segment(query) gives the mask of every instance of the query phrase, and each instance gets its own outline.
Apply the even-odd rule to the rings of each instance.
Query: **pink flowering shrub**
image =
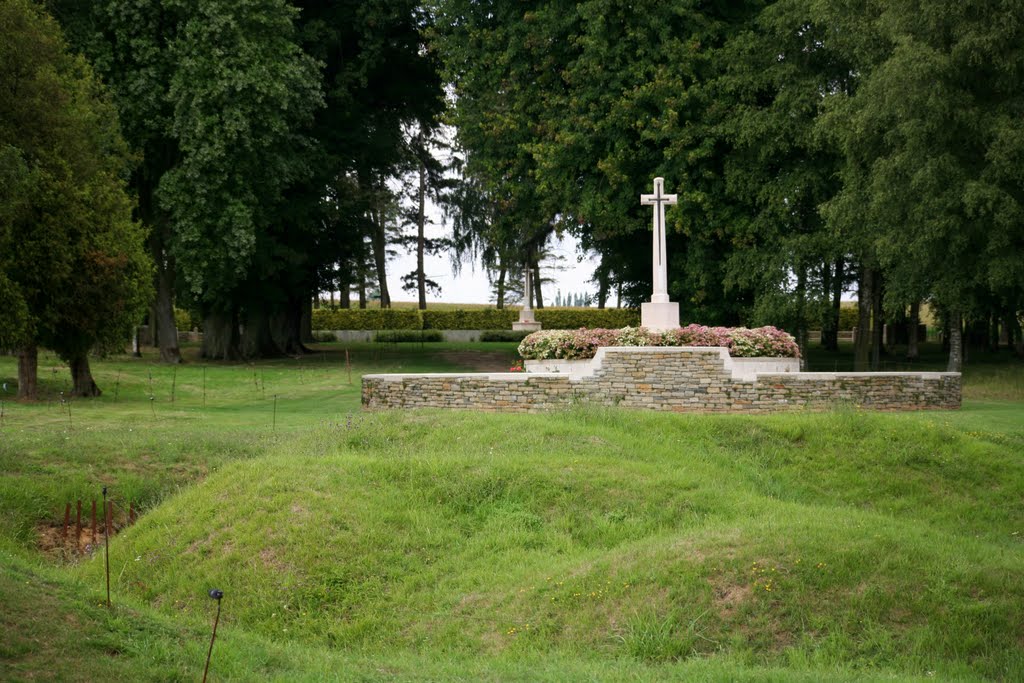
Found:
[[[787,333],[770,326],[752,329],[742,328],[709,327],[692,324],[684,327],[657,333],[643,328],[557,330],[538,331],[525,337],[518,348],[521,357],[530,360],[560,359],[568,360],[593,358],[600,346],[681,346],[726,347],[732,357],[799,357],[799,349],[793,337]]]

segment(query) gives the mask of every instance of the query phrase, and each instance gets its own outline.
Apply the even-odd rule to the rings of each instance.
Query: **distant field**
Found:
[[[964,407],[961,411],[881,414],[853,411],[759,417],[662,415],[582,406],[562,413],[514,416],[451,412],[361,413],[358,380],[363,372],[456,370],[473,353],[514,354],[515,344],[319,345],[320,355],[253,364],[204,364],[195,360],[176,369],[125,356],[95,363],[101,399],[59,403],[65,370],[50,356],[39,367],[46,399],[35,406],[4,401],[0,446],[0,680],[197,680],[201,675],[214,608],[205,591],[216,585],[226,594],[210,680],[1022,680],[1024,672],[1024,364],[991,361],[966,369]],[[120,511],[130,499],[143,515],[114,538],[110,547],[113,611],[105,610],[102,553],[78,557],[71,545],[40,550],[39,535],[59,530],[66,501],[92,500],[106,484]],[[0,356],[0,381],[13,383],[14,359]]]

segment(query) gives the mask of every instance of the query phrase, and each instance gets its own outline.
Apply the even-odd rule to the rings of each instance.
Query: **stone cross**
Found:
[[[651,302],[656,303],[666,303],[670,301],[667,290],[667,268],[665,222],[665,206],[677,204],[677,194],[664,194],[664,179],[660,176],[654,180],[654,194],[641,194],[641,205],[653,205],[653,291]]]

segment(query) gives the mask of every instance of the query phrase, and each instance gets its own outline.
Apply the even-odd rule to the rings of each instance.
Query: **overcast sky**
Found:
[[[439,283],[443,292],[438,296],[431,296],[428,292],[428,302],[433,301],[453,303],[493,303],[490,298],[492,289],[480,264],[464,264],[458,276],[453,274],[452,259],[448,253],[440,256],[426,256],[425,270],[427,277]],[[556,283],[545,285],[543,292],[546,305],[553,306],[556,292],[559,288],[563,294],[584,292],[596,294],[596,286],[588,281],[592,278],[597,261],[586,257],[580,263],[576,240],[567,236],[562,240],[553,242],[551,246],[552,253],[563,257],[558,270],[542,267],[542,277],[555,279]],[[415,301],[417,297],[415,291],[407,292],[401,289],[401,276],[414,270],[416,263],[415,253],[402,255],[388,264],[388,283],[392,301]],[[445,228],[433,227],[426,232],[429,237],[441,237],[447,232]]]

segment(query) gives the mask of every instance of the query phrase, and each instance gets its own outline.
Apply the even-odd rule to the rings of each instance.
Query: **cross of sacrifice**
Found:
[[[677,204],[677,194],[664,194],[664,180],[661,176],[653,180],[654,188],[654,194],[641,194],[641,205],[653,205],[653,292],[651,301],[655,303],[663,303],[669,301],[667,290],[667,265],[664,257],[666,248],[665,223],[665,206]]]

